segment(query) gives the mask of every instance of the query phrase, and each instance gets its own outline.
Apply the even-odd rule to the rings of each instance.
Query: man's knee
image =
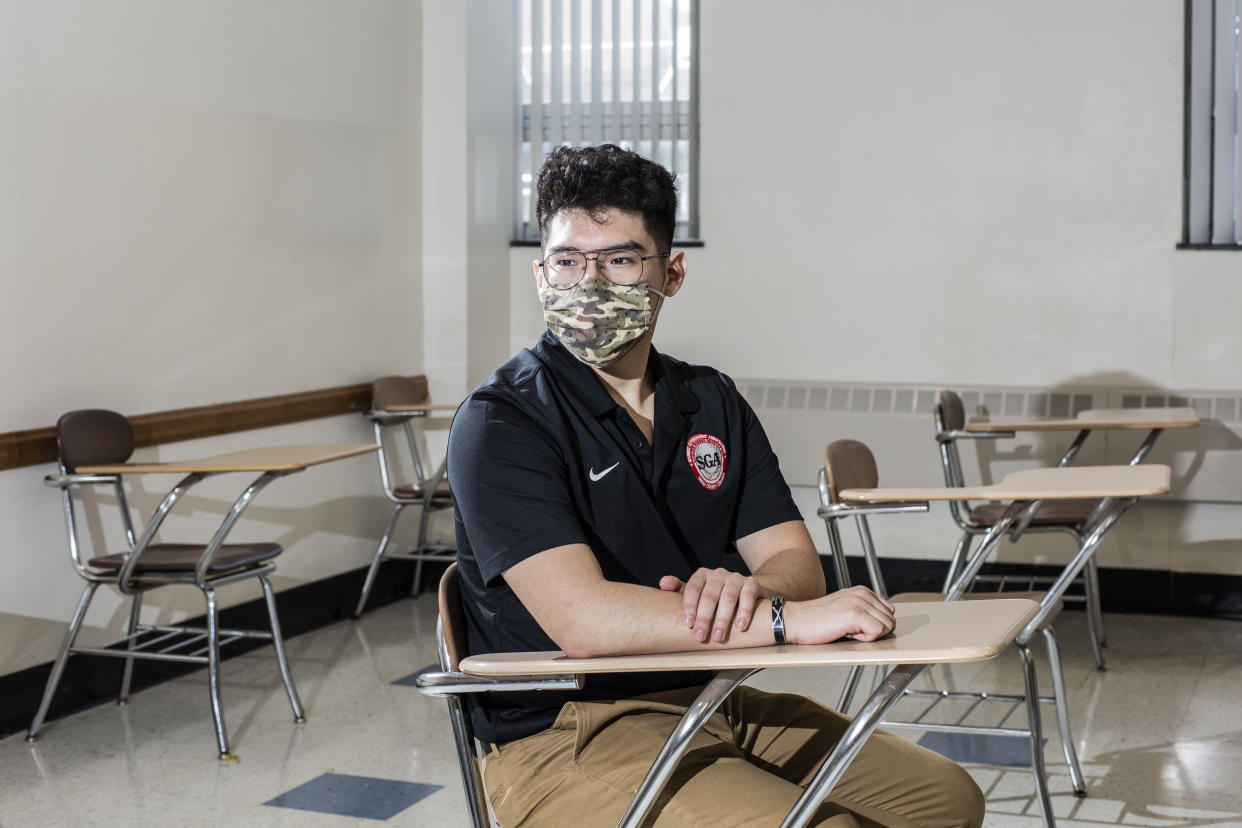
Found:
[[[986,808],[985,797],[978,785],[965,769],[954,763],[945,762],[949,767],[943,772],[946,799],[951,805],[961,821],[953,823],[953,828],[979,828],[983,825]]]

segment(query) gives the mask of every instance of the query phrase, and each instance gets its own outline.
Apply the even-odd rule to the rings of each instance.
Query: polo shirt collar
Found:
[[[534,350],[537,357],[556,368],[557,373],[593,416],[599,417],[612,413],[618,406],[593,370],[570,353],[549,329],[544,332]],[[669,372],[656,349],[652,346],[649,356],[648,368],[653,371],[653,378],[657,392],[663,390],[667,391],[669,400],[679,412],[690,413],[700,410],[698,400],[673,372]]]

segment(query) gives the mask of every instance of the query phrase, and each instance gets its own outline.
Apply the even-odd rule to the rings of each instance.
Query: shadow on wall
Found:
[[[1002,395],[963,394],[968,417],[1073,417],[1090,408],[1190,407],[1191,400],[1126,372],[1101,372],[1072,378],[1037,394],[1029,394],[1020,411],[1006,398],[1002,410],[994,398]],[[1201,426],[1177,435],[1177,430],[1167,430],[1161,436],[1149,461],[1160,455],[1170,455],[1169,443],[1175,443],[1178,456],[1189,454],[1193,457],[1174,468],[1173,494],[1185,491],[1201,469],[1209,452],[1242,451],[1242,438],[1227,424],[1200,412]],[[1012,460],[1034,460],[1044,465],[1056,464],[1076,432],[1050,432],[1044,439],[1032,441],[978,441],[977,448],[980,474],[990,481],[989,470],[993,463]],[[1105,458],[1104,450],[1133,443],[1135,449],[1146,432],[1105,431],[1088,439],[1077,462],[1127,462],[1130,455]],[[1240,467],[1238,493],[1242,501],[1242,471]],[[979,399],[972,407],[971,396]]]
[[[1213,419],[1212,399],[1187,397],[1125,372],[1103,372],[1070,378],[1040,393],[1022,395],[996,394],[963,394],[968,420],[973,416],[994,419],[1020,417],[1072,417],[1089,408],[1131,408],[1194,407],[1201,420],[1199,427],[1163,431],[1146,461],[1170,465],[1173,474],[1170,494],[1157,498],[1169,505],[1169,541],[1176,547],[1236,554],[1242,551],[1242,536],[1196,540],[1189,524],[1187,504],[1226,504],[1242,510],[1242,433],[1236,405],[1227,407],[1233,420]],[[1074,431],[1020,432],[1012,439],[974,441],[979,479],[987,483],[999,478],[1016,463],[1050,466],[1057,464],[1078,433]],[[1144,430],[1105,430],[1089,436],[1075,461],[1076,465],[1120,464],[1129,462],[1148,432]]]

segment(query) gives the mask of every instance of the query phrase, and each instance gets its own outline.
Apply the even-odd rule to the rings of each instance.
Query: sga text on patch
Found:
[[[708,490],[714,490],[720,487],[724,481],[727,462],[727,451],[721,440],[709,434],[702,433],[691,436],[686,445],[686,457],[691,469],[699,483]]]

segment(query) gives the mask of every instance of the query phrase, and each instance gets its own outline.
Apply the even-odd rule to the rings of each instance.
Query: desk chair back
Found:
[[[437,641],[442,671],[456,671],[463,656],[466,633],[466,623],[461,599],[460,578],[456,563],[451,563],[441,578],[438,590],[438,607],[439,615],[437,633]]]
[[[945,390],[939,393],[933,412],[938,446],[946,487],[964,487],[965,485],[957,439],[972,439],[977,436],[965,432],[965,411],[963,401],[957,393]],[[972,526],[969,503],[950,500],[949,507],[955,522],[964,530]]]
[[[135,447],[134,431],[127,418],[116,412],[103,409],[88,409],[68,412],[57,421],[56,430],[59,461],[63,471],[72,473],[81,466],[123,463],[131,457]]]
[[[864,560],[873,591],[887,599],[888,594],[879,565],[866,514],[889,509],[859,508],[842,504],[838,492],[853,488],[874,488],[879,485],[878,470],[873,454],[865,444],[849,438],[829,443],[825,449],[820,481],[821,513],[825,519],[834,569],[839,588],[844,589],[851,585],[846,556],[836,521],[848,512],[854,517],[864,552]],[[913,507],[903,507],[902,511],[910,511]]]
[[[129,548],[133,548],[137,540],[120,475],[77,475],[77,468],[94,465],[124,463],[132,456],[135,446],[134,432],[130,423],[122,414],[104,409],[85,409],[68,412],[59,418],[56,429],[61,486],[63,511],[66,517],[71,560],[79,575],[89,580],[99,573],[85,565],[78,539],[77,523],[72,494],[73,482],[108,485],[112,488]]]
[[[451,559],[455,554],[455,542],[449,539],[431,540],[428,536],[431,514],[453,507],[453,503],[446,476],[446,462],[442,461],[429,476],[426,472],[419,440],[413,426],[413,419],[427,417],[427,409],[418,410],[416,406],[425,406],[429,400],[425,377],[385,376],[372,382],[372,410],[366,415],[372,421],[376,444],[380,447],[377,455],[383,491],[393,507],[365,579],[354,615],[358,618],[363,611],[381,562],[390,556],[415,561],[413,593],[418,594],[424,561]],[[414,546],[397,551],[388,551],[400,514],[409,505],[420,505],[420,522]],[[408,458],[412,474],[405,474],[402,458]]]
[[[840,503],[838,495],[840,491],[853,488],[878,488],[878,472],[874,456],[866,445],[856,440],[844,439],[829,444],[825,450],[825,471],[829,502]]]

